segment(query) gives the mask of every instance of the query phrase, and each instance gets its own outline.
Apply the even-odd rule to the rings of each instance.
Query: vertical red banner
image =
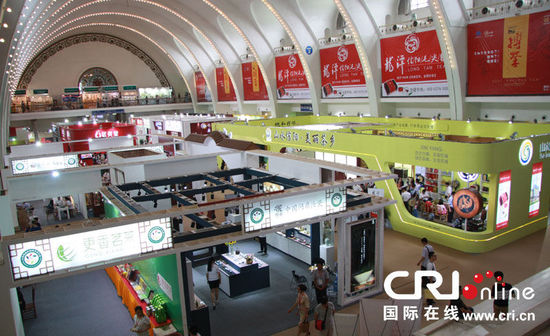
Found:
[[[354,44],[345,45],[322,49],[320,50],[321,70],[322,98],[355,98],[368,97],[366,82],[358,53]]]
[[[210,102],[211,98],[206,84],[206,80],[203,75],[202,72],[195,72],[195,84],[196,88],[197,100],[199,102]]]
[[[498,195],[497,204],[496,227],[496,231],[507,227],[508,225],[510,205],[511,187],[511,170],[500,172],[499,178]]]
[[[236,101],[236,96],[234,88],[228,73],[225,67],[216,68],[216,79],[217,87],[218,101]]]
[[[448,86],[443,59],[436,30],[420,32],[381,39],[382,97],[402,96],[448,96]]]
[[[242,66],[243,88],[244,100],[267,100],[269,99],[266,86],[262,74],[256,61],[247,63],[243,63]]]
[[[282,100],[287,99],[310,99],[311,97],[307,81],[302,64],[298,55],[292,54],[291,55],[279,56],[275,57],[276,68],[277,90],[277,98]]]
[[[539,215],[540,201],[540,197],[542,185],[543,162],[540,162],[533,165],[532,172],[531,187],[530,191],[529,212],[529,217],[533,217]]]
[[[468,25],[468,95],[550,95],[550,40],[550,11],[542,12],[473,24]]]

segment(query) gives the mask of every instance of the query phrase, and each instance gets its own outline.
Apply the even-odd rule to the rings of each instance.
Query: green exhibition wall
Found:
[[[233,138],[250,141],[267,146],[270,151],[279,152],[281,148],[288,147],[361,157],[370,169],[390,172],[390,165],[396,162],[433,168],[448,171],[489,174],[489,193],[485,196],[488,200],[487,230],[481,232],[469,232],[414,217],[406,210],[394,181],[377,182],[377,187],[385,190],[386,197],[396,200],[397,204],[387,207],[386,211],[394,229],[418,237],[426,237],[438,243],[467,252],[479,253],[494,249],[545,227],[548,216],[550,191],[550,175],[550,124],[542,124],[495,122],[474,122],[396,118],[322,117],[307,116],[265,120],[249,121],[249,125],[239,124],[214,124],[214,130],[233,133]],[[490,143],[471,143],[426,139],[411,137],[362,134],[364,128],[452,135],[493,137],[498,139]],[[509,221],[507,228],[496,230],[495,226],[497,202],[498,176],[504,170],[512,170],[512,176]],[[528,213],[532,166],[538,162],[543,162],[542,186],[540,210],[537,216],[529,218]],[[338,123],[339,122],[353,122],[370,123],[366,128],[364,124],[351,126],[358,132],[354,133],[349,129],[338,131],[320,131],[286,128],[289,126]],[[533,144],[533,157],[528,165],[522,166],[518,159],[518,151],[523,139],[509,140],[515,131],[517,137],[529,137]]]
[[[171,286],[172,298],[167,304],[167,311],[173,325],[179,331],[183,330],[182,310],[181,307],[176,255],[167,255],[134,262],[135,267],[139,270],[145,281],[156,293],[160,293],[168,297],[170,296],[162,290],[158,280],[158,274]]]
[[[117,218],[122,216],[122,215],[119,209],[110,202],[106,201],[104,203],[105,219],[112,218]]]

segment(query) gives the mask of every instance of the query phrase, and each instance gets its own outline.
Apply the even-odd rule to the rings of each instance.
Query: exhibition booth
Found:
[[[544,173],[544,163],[550,159],[550,125],[528,123],[460,121],[420,119],[359,117],[305,116],[230,124],[215,124],[213,129],[229,134],[236,139],[246,140],[264,146],[272,152],[289,152],[308,157],[318,157],[320,152],[338,157],[352,165],[360,162],[346,157],[361,159],[367,167],[387,172],[394,172],[404,180],[377,182],[372,192],[381,192],[398,203],[386,209],[392,227],[396,230],[419,237],[427,237],[432,241],[467,252],[479,253],[491,250],[532,233],[545,227],[549,208],[550,190],[542,187],[550,184],[550,176]],[[448,213],[444,215],[425,208],[426,204],[421,202],[410,208],[401,195],[404,186],[409,187],[412,183],[420,185],[429,196],[435,209],[441,199]],[[455,197],[449,201],[446,181]],[[408,210],[417,206],[417,213]]]
[[[13,286],[19,286],[104,268],[122,301],[133,315],[135,306],[140,305],[151,318],[152,325],[182,331],[191,323],[198,323],[202,335],[210,335],[210,321],[206,296],[196,294],[195,287],[205,280],[193,276],[196,271],[193,263],[202,264],[204,249],[215,251],[222,275],[221,289],[230,300],[238,300],[245,293],[260,294],[272,287],[273,272],[278,273],[263,257],[231,249],[224,243],[245,241],[258,235],[294,231],[295,239],[300,234],[310,234],[311,259],[319,256],[321,235],[318,223],[325,221],[336,224],[346,238],[339,238],[338,277],[343,280],[336,283],[338,303],[344,305],[382,292],[382,265],[383,207],[394,203],[384,198],[366,194],[352,193],[353,186],[394,178],[391,174],[355,167],[257,150],[235,151],[227,144],[218,155],[199,155],[192,159],[198,173],[176,177],[166,177],[174,162],[150,161],[144,181],[106,186],[100,189],[105,205],[105,220],[87,220],[52,226],[31,234],[23,233],[4,237],[3,248],[11,259]],[[309,174],[320,175],[322,169],[340,170],[357,175],[355,179],[317,183],[305,182],[302,177]],[[282,171],[275,173],[277,167],[294,167],[295,175]],[[178,225],[174,219],[190,219],[194,226]],[[267,160],[272,170],[260,169],[260,163]],[[218,166],[222,159],[226,166],[224,170],[207,170]],[[361,256],[357,259],[344,260],[346,255]],[[286,294],[293,300],[295,290]],[[302,265],[305,271],[311,261]],[[287,254],[290,259],[294,252],[289,250]],[[151,168],[159,178],[153,178]]]

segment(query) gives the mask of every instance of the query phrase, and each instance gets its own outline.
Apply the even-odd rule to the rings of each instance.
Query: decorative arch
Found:
[[[80,88],[87,86],[97,86],[114,85],[118,85],[116,78],[110,71],[104,68],[98,67],[92,67],[83,72],[79,77],[77,86]]]
[[[143,51],[136,46],[129,42],[120,38],[111,35],[99,33],[83,33],[65,38],[54,43],[47,47],[36,56],[25,69],[16,89],[26,89],[31,81],[34,75],[44,62],[61,50],[78,44],[90,42],[98,42],[107,43],[125,49],[135,55],[149,67],[158,79],[161,85],[167,87],[171,86],[164,73],[154,60]]]

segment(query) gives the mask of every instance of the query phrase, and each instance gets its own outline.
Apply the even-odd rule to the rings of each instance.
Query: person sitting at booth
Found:
[[[141,306],[136,306],[135,309],[134,324],[130,331],[135,333],[138,336],[147,336],[149,335],[150,323],[149,317],[145,316],[143,312],[143,310]]]
[[[31,223],[31,225],[24,231],[28,232],[37,231],[41,230],[41,224],[39,222],[38,218],[34,218]]]

